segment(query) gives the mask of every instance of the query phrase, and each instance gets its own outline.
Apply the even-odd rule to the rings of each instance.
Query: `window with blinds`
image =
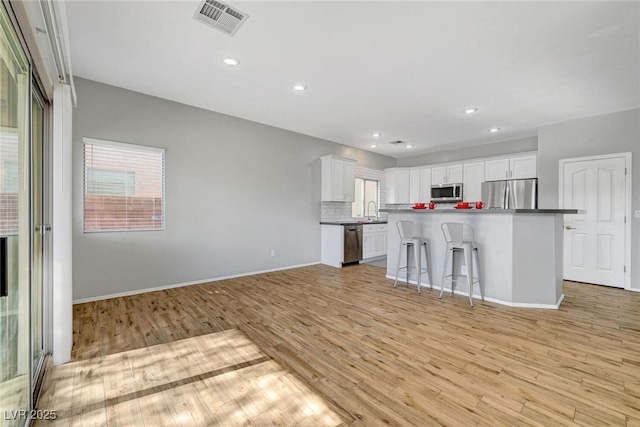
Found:
[[[139,145],[84,138],[84,232],[164,230],[165,221],[164,214],[164,177],[165,149]]]

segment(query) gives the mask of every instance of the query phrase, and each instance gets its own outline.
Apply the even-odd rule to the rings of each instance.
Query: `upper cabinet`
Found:
[[[397,168],[385,169],[386,199],[386,204],[403,204],[410,203],[410,178],[411,174],[409,169]]]
[[[490,181],[503,180],[508,179],[509,171],[509,158],[499,158],[485,161],[485,181]]]
[[[418,202],[428,203],[431,199],[432,172],[432,168],[420,168],[421,189],[420,196]]]
[[[431,168],[391,168],[385,170],[386,194],[386,204],[404,204],[424,202],[429,202],[430,198],[431,176],[432,172]]]
[[[518,155],[490,158],[481,158],[458,164],[443,164],[414,167],[398,167],[385,170],[386,190],[386,204],[394,204],[425,203],[431,201],[431,185],[463,183],[463,198],[467,201],[481,201],[481,182],[511,179],[537,178],[537,153],[528,153]]]
[[[463,171],[462,164],[453,164],[449,165],[435,166],[431,168],[432,172],[432,185],[437,185],[449,183],[462,183],[463,179]]]
[[[533,155],[510,157],[510,166],[511,174],[510,179],[516,179],[537,178],[537,155],[533,154]]]
[[[528,154],[530,155],[508,157],[493,159],[485,161],[485,181],[492,181],[510,179],[514,179],[537,178],[537,154]]]
[[[353,202],[355,197],[355,160],[340,157],[331,155],[321,157],[321,201],[349,202]]]
[[[417,203],[421,202],[422,187],[421,176],[421,172],[419,168],[414,168],[410,170],[410,177],[409,184],[410,192],[409,203]]]
[[[463,199],[467,201],[477,201],[481,200],[481,187],[485,177],[485,162],[479,161],[480,162],[475,162],[463,164]]]

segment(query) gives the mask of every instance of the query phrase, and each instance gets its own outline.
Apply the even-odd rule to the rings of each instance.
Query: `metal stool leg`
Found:
[[[469,286],[469,301],[471,306],[473,306],[473,274],[472,249],[465,246],[464,251],[465,264],[467,272],[467,282]]]
[[[484,297],[483,288],[480,278],[480,268],[479,253],[477,248],[474,248],[473,252],[474,252],[476,264],[477,279],[479,290],[481,297],[482,301],[484,301]]]
[[[451,292],[452,296],[455,292],[455,287],[457,283],[457,275],[455,269],[455,255],[460,252],[460,249],[456,248],[452,248],[451,265],[451,275],[452,281]]]
[[[410,261],[412,246],[410,243],[406,245],[406,253],[407,251],[406,260],[406,278],[405,282],[407,286],[409,285],[410,277]]]
[[[441,299],[442,298],[445,287],[446,272],[448,267],[449,260],[451,256],[452,252],[452,249],[448,246],[447,245],[447,250],[445,256],[445,260],[442,277],[441,285],[441,289],[438,298]],[[453,281],[452,284],[453,286]]]
[[[430,289],[433,289],[433,283],[431,269],[430,251],[429,244],[428,242],[424,242],[423,245],[424,247],[425,257],[427,268],[428,277],[429,281]]]
[[[403,246],[401,243],[398,253],[398,259],[397,263],[396,276],[393,288],[397,287],[397,285],[400,269],[400,264],[402,256]]]
[[[417,287],[418,293],[421,293],[421,255],[420,257],[421,245],[419,244],[414,244],[413,247],[414,258],[414,262],[416,267],[417,283]]]

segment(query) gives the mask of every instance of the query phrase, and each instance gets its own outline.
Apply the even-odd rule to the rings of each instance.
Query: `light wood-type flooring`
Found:
[[[520,426],[640,426],[640,294],[617,289],[567,282],[564,287],[565,299],[559,310],[517,309],[480,301],[470,308],[467,297],[447,294],[439,301],[437,291],[400,285],[396,289],[380,267],[361,265],[338,269],[320,265],[75,305],[73,362],[49,370],[38,408],[59,411],[55,423],[40,421],[33,425],[188,426],[201,425],[306,426]]]

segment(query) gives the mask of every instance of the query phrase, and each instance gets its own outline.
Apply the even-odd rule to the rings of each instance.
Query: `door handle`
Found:
[[[52,228],[50,225],[37,225],[35,228],[35,230],[38,234],[43,235],[48,233],[51,232]]]
[[[573,227],[567,225],[565,228],[568,230],[574,230],[577,228]]]
[[[8,237],[0,237],[0,297],[4,297],[8,296],[8,263],[7,259],[8,255],[7,241]]]

